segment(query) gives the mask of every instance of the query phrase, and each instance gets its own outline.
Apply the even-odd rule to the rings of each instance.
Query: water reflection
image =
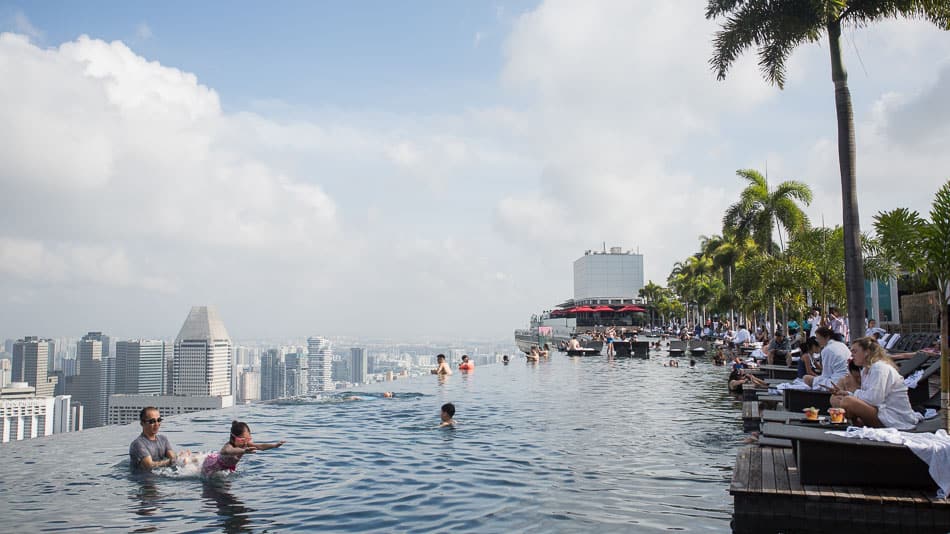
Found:
[[[159,490],[155,475],[150,474],[141,474],[137,475],[129,475],[140,483],[132,486],[133,490],[129,499],[138,504],[133,507],[133,514],[140,516],[153,516],[159,509],[159,505],[164,496]]]
[[[223,531],[229,533],[250,532],[251,514],[255,510],[244,505],[242,501],[235,497],[231,491],[231,480],[213,480],[203,482],[202,498],[206,504],[211,504],[216,506],[219,517],[221,521],[220,525]]]

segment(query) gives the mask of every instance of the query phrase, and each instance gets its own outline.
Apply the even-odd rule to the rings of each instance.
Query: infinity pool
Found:
[[[485,366],[466,376],[457,372],[442,383],[434,376],[375,385],[355,394],[395,390],[397,398],[343,402],[335,399],[296,403],[262,404],[167,418],[162,429],[177,449],[216,451],[227,439],[231,419],[248,421],[256,441],[288,440],[283,448],[247,456],[230,476],[208,482],[189,472],[134,476],[128,471],[127,446],[139,433],[139,425],[106,428],[0,445],[0,503],[5,531],[105,530],[144,532],[156,531],[503,532],[728,532],[732,509],[727,485],[742,436],[736,401],[725,391],[725,371],[702,361],[693,369],[663,367],[666,356],[655,352],[652,360],[629,359],[608,361],[605,357],[573,358],[558,354],[537,365],[518,357],[509,365]],[[458,407],[456,429],[437,429],[440,404],[451,401]]]

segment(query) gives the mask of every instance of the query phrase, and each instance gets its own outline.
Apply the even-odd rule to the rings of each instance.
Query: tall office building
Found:
[[[53,345],[52,341],[32,336],[27,336],[13,344],[12,357],[11,382],[24,382],[35,388],[35,397],[51,397],[54,393],[56,382],[55,378],[51,380],[48,376],[48,366],[49,352]]]
[[[76,390],[73,394],[73,400],[79,402],[83,407],[83,428],[93,428],[106,424],[108,391],[107,382],[109,374],[108,368],[104,368],[103,363],[102,349],[103,345],[101,332],[88,332],[77,344],[77,360],[79,368],[79,378]]]
[[[227,396],[232,394],[231,382],[232,378],[232,344],[228,333],[219,317],[215,308],[208,306],[196,306],[191,309],[176,339],[174,347],[173,382],[173,394],[191,396]]]
[[[130,340],[116,342],[116,349],[115,366],[116,370],[115,393],[120,394],[152,394],[161,395],[166,393],[166,374],[165,370],[166,342],[161,340]]]
[[[367,382],[368,368],[368,361],[365,348],[353,347],[350,351],[350,362],[349,369],[351,374],[350,381],[357,384],[361,384]]]
[[[644,286],[644,278],[643,255],[629,251],[623,251],[621,247],[612,247],[609,252],[588,251],[573,263],[574,281],[574,303],[579,304],[629,304],[639,296],[639,292]]]
[[[307,383],[308,373],[307,358],[296,352],[284,354],[285,370],[285,397],[294,397],[307,394],[308,389]]]
[[[287,376],[285,360],[284,356],[279,349],[269,349],[263,353],[261,357],[260,378],[260,399],[265,400],[278,399],[286,396],[286,390]]]
[[[312,395],[333,390],[332,373],[332,350],[330,340],[320,337],[312,337],[308,339],[308,394]]]

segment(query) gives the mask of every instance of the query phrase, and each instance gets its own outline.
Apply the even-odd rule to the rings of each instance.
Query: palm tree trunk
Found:
[[[863,324],[865,301],[863,261],[861,256],[860,229],[856,184],[856,153],[852,103],[847,81],[847,73],[842,62],[840,41],[841,31],[840,20],[833,20],[828,22],[828,30],[832,75],[835,88],[835,100],[837,116],[839,164],[841,180],[844,236],[847,307],[850,324],[851,340],[857,339],[863,335]]]
[[[950,336],[950,304],[946,299],[948,289],[945,284],[941,289],[943,293],[941,300],[941,405],[944,416],[944,429],[950,431],[950,414],[947,409],[950,405],[950,368],[950,339],[947,338]]]

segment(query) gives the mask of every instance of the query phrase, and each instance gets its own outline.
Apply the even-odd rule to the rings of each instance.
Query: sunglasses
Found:
[[[147,424],[163,423],[163,418],[161,417],[157,417],[159,418],[153,418],[141,421],[144,423]]]

